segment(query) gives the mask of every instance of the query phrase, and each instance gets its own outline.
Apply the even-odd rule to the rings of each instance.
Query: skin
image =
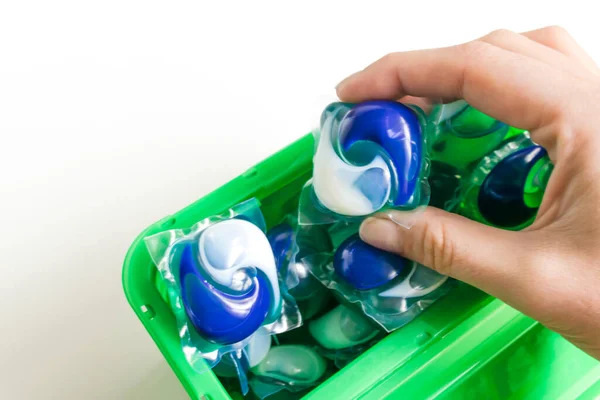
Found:
[[[595,183],[600,176],[600,71],[595,63],[565,30],[559,27],[546,28],[520,34],[505,30],[495,31],[479,39],[451,47],[389,54],[341,82],[336,88],[339,100],[353,102],[375,99],[391,99],[446,102],[462,98],[483,112],[516,127],[529,130],[534,141],[545,148],[555,166],[536,220],[533,225],[523,231],[513,232],[493,228],[429,206],[409,230],[381,214],[363,221],[360,232],[362,239],[377,247],[403,255],[437,271],[468,283],[500,299],[557,332],[595,358],[600,359],[600,184]],[[391,216],[402,223],[402,213]]]

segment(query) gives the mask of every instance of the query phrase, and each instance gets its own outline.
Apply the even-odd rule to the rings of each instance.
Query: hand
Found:
[[[452,47],[390,54],[343,81],[336,89],[341,101],[356,102],[371,99],[401,99],[408,96],[446,100],[463,99],[481,111],[513,126],[528,130],[533,140],[546,149],[555,166],[535,222],[526,230],[514,232],[489,227],[450,213],[429,207],[411,229],[404,229],[386,217],[373,217],[364,221],[360,230],[363,240],[382,249],[399,253],[438,271],[475,286],[496,297],[542,323],[593,356],[600,359],[600,71],[593,61],[564,30],[555,26],[521,34],[500,30],[474,41]]]

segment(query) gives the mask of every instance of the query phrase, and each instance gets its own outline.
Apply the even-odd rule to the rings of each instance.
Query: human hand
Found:
[[[402,228],[387,217],[372,217],[363,222],[360,233],[363,240],[382,249],[399,253],[437,271],[478,287],[544,324],[596,358],[600,359],[600,182],[600,132],[600,71],[594,62],[562,28],[549,27],[521,34],[500,30],[471,42],[445,48],[389,54],[339,84],[336,90],[341,101],[355,102],[373,99],[433,98],[445,101],[463,99],[478,110],[513,126],[528,130],[533,140],[547,150],[554,168],[535,222],[525,230],[517,232],[507,231],[480,224],[457,215],[429,207],[411,229]],[[395,214],[394,219],[402,219],[402,214]]]

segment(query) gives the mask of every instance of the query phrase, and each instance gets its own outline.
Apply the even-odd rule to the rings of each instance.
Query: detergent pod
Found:
[[[325,357],[334,361],[337,368],[342,368],[378,341],[380,340],[382,331],[369,319],[360,313],[347,306],[340,304],[335,308],[317,319],[312,321],[308,324],[309,332],[322,348],[321,352]]]
[[[285,283],[278,274],[274,255],[265,232],[266,228],[258,200],[251,199],[236,206],[221,214],[204,219],[188,229],[175,229],[155,234],[145,238],[146,246],[165,286],[169,304],[175,316],[183,352],[191,367],[200,373],[223,362],[219,369],[225,370],[229,362],[234,364],[245,394],[244,383],[247,371],[266,354],[265,348],[270,344],[270,335],[281,333],[300,326],[302,322],[299,310]]]
[[[395,330],[413,319],[437,299],[449,291],[451,284],[447,277],[415,262],[374,247],[362,241],[358,234],[359,224],[341,222],[328,227],[328,234],[336,251],[326,252],[304,251],[301,259],[309,268],[312,274],[327,287],[334,290],[344,301],[356,305],[371,319],[388,332]],[[299,229],[299,236],[303,236],[303,231]],[[298,240],[301,248],[303,241]]]
[[[267,236],[276,257],[276,263],[281,276],[285,277],[289,292],[297,302],[304,320],[308,320],[320,312],[327,304],[329,300],[329,291],[311,274],[304,263],[296,260],[297,242],[297,223],[294,217],[288,215],[282,222],[269,230]],[[307,228],[309,232],[313,246],[323,246],[327,249],[331,248],[328,237],[322,230]]]
[[[378,100],[354,104],[335,102],[327,106],[321,115],[320,126],[315,132],[315,151],[313,159],[313,176],[304,187],[300,199],[298,220],[300,225],[329,224],[341,221],[356,221],[374,213],[392,209],[417,214],[428,204],[429,188],[427,182],[428,164],[426,140],[426,116],[418,107],[393,101]]]
[[[431,129],[429,133],[430,137],[428,141],[430,158],[435,161],[449,165],[460,170],[464,169],[496,149],[504,140],[520,134],[525,131],[510,126],[479,111],[468,104],[463,100],[459,100],[452,103],[435,106],[429,116]]]
[[[262,361],[251,369],[253,376],[250,381],[250,385],[254,394],[260,398],[265,398],[283,390],[293,393],[301,392],[318,385],[322,381],[327,370],[327,361],[311,347],[303,345],[281,345],[272,347]]]
[[[457,212],[471,219],[500,228],[510,230],[519,230],[528,226],[534,221],[549,179],[552,172],[553,166],[546,151],[540,146],[531,141],[527,133],[513,138],[494,151],[487,155],[476,165],[471,174],[463,184],[455,207]]]

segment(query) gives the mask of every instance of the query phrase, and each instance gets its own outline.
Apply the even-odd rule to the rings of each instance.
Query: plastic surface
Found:
[[[255,334],[249,339],[248,343],[243,350],[247,358],[249,368],[257,366],[267,355],[271,347],[272,342],[271,335],[268,330],[262,328],[257,330]],[[235,353],[228,353],[223,355],[220,361],[213,368],[213,372],[219,376],[228,378],[237,377],[242,372],[246,374],[248,371],[239,371],[240,364]]]
[[[308,267],[302,262],[296,259],[294,252],[297,251],[296,243],[297,237],[296,233],[297,227],[296,219],[292,216],[288,214],[282,222],[269,230],[267,236],[275,255],[277,267],[284,278],[290,293],[298,304],[304,321],[308,320],[320,312],[326,304],[330,296],[329,292],[309,271]],[[326,236],[319,235],[320,231],[316,230],[310,231],[317,234],[314,238],[318,241],[317,246],[324,246],[329,249],[330,245]]]
[[[276,266],[279,271],[288,264],[292,254],[295,238],[295,234],[293,224],[287,221],[286,221],[269,230],[267,233],[267,237],[275,257]]]
[[[422,111],[418,108],[391,101],[378,100],[356,104],[332,103],[322,112],[320,128],[316,135],[317,142],[313,160],[313,178],[308,182],[301,198],[298,217],[300,225],[321,224],[355,220],[389,208],[414,212],[427,204],[429,196],[427,181],[426,120]]]
[[[239,376],[243,394],[248,392],[247,371],[261,361],[260,356],[266,356],[270,343],[269,334],[282,333],[300,326],[302,322],[299,310],[293,298],[287,294],[285,283],[279,278],[274,254],[265,232],[266,226],[257,200],[252,199],[235,206],[223,213],[201,220],[190,228],[168,230],[149,236],[145,240],[149,253],[166,285],[171,307],[177,318],[182,350],[193,369],[201,373],[220,362],[225,354],[233,364]]]
[[[400,398],[487,399],[594,399],[600,395],[600,363],[582,352],[557,335],[499,301],[467,285],[458,284],[456,288],[427,309],[415,320],[385,337],[341,370],[313,389],[298,394],[310,400],[352,399],[356,398],[372,400]],[[169,229],[188,227],[202,219],[222,212],[246,199],[258,197],[268,227],[274,227],[297,208],[299,194],[304,184],[311,177],[313,136],[307,135],[237,178],[173,215],[167,216],[143,231],[129,249],[123,265],[123,285],[128,302],[192,399],[212,400],[241,399],[237,385],[229,386],[225,378],[218,379],[212,370],[200,375],[190,367],[182,352],[175,315],[156,284],[156,271],[143,241],[144,237]],[[293,397],[281,392],[268,399]]]

